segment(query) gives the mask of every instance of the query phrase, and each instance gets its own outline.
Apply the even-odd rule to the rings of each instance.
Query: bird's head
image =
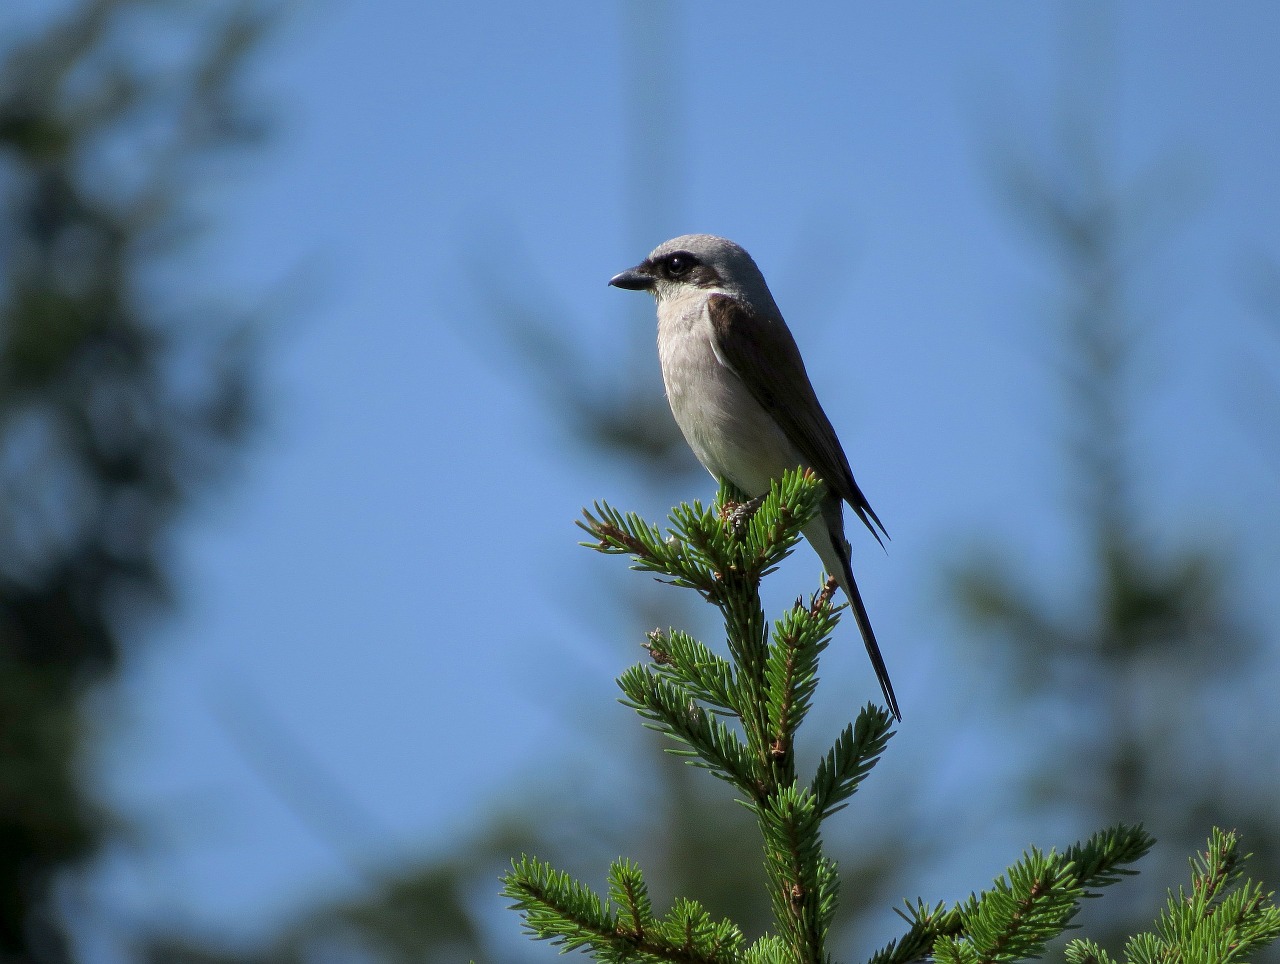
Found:
[[[773,300],[761,272],[747,251],[734,242],[713,235],[691,234],[672,239],[660,245],[640,264],[611,278],[609,284],[623,289],[648,291],[661,302],[701,293],[722,292],[760,308],[773,305]]]

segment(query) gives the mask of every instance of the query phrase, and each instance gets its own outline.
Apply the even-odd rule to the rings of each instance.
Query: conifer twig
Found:
[[[722,613],[727,658],[679,630],[653,630],[646,638],[650,662],[628,668],[618,679],[623,702],[674,743],[668,750],[733,785],[761,831],[775,930],[748,946],[733,921],[716,921],[695,901],[681,897],[661,918],[654,913],[640,867],[625,859],[612,864],[605,898],[532,856],[514,861],[502,888],[534,937],[590,953],[601,962],[704,964],[830,964],[827,943],[839,896],[838,868],[823,855],[821,824],[843,809],[882,756],[893,734],[890,710],[869,703],[840,733],[807,781],[798,779],[794,750],[796,731],[805,721],[817,687],[819,658],[831,640],[843,607],[834,605],[835,580],[796,602],[770,626],[760,601],[760,583],[792,550],[821,502],[822,484],[808,472],[794,472],[777,481],[766,496],[744,507],[739,493],[723,487],[714,506],[682,505],[673,510],[667,531],[599,502],[578,522],[598,552],[629,555],[635,568],[699,593]],[[1154,843],[1142,827],[1120,825],[1060,851],[1031,848],[987,890],[953,906],[918,901],[901,912],[909,930],[872,956],[870,964],[905,964],[928,959],[942,964],[994,964],[1031,959],[1071,925],[1084,900],[1135,872],[1131,867]],[[1194,860],[1190,891],[1178,890],[1152,932],[1135,936],[1126,947],[1126,964],[1172,964],[1186,960],[1233,964],[1280,936],[1280,913],[1258,884],[1243,880],[1236,836],[1215,830],[1206,851]],[[1106,951],[1085,939],[1066,945],[1067,964],[1116,964]]]

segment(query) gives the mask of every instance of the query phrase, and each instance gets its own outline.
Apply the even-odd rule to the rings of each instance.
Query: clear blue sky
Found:
[[[811,374],[869,496],[895,538],[886,556],[857,536],[858,567],[907,718],[897,752],[934,774],[923,795],[957,794],[971,774],[996,771],[991,682],[959,665],[939,603],[939,567],[973,536],[986,532],[1060,568],[1076,546],[1062,521],[1048,317],[1058,281],[1008,214],[991,163],[994,139],[1023,138],[1049,152],[1062,73],[1080,70],[1059,5],[1018,1],[963,4],[570,3],[438,5],[392,0],[303,8],[266,53],[256,79],[281,118],[269,149],[208,200],[219,224],[196,264],[210,281],[252,301],[280,284],[291,307],[268,347],[269,421],[231,493],[185,529],[178,544],[183,609],[126,675],[102,766],[114,799],[139,820],[145,843],[106,860],[98,888],[126,917],[257,934],[310,897],[355,887],[350,869],[264,778],[247,707],[259,703],[370,813],[348,836],[375,859],[442,850],[496,799],[518,792],[529,754],[575,756],[585,740],[560,708],[597,700],[593,718],[630,726],[612,691],[637,622],[584,604],[622,567],[577,549],[573,518],[597,497],[656,513],[676,499],[710,496],[710,480],[688,475],[661,492],[572,444],[502,350],[486,319],[494,304],[522,301],[557,320],[604,371],[638,357],[656,373],[649,301],[604,284],[668,236],[697,230],[729,235],[753,252],[809,359]],[[1243,533],[1248,551],[1243,589],[1275,627],[1263,593],[1280,555],[1276,452],[1252,415],[1251,381],[1280,357],[1280,344],[1250,303],[1246,263],[1259,251],[1280,258],[1280,6],[1261,0],[1212,5],[1161,1],[1117,6],[1109,71],[1097,69],[1115,169],[1126,181],[1167,156],[1197,204],[1151,268],[1159,297],[1136,429],[1157,533]],[[670,81],[629,100],[628,78],[647,74],[626,38],[641,16],[657,18],[657,64]],[[829,661],[855,705],[879,694],[853,641]],[[1013,824],[988,828],[1002,853],[1053,836]],[[637,111],[668,163],[638,170]],[[810,587],[819,565],[797,557],[783,598]],[[978,863],[942,883],[968,889],[1001,868]]]

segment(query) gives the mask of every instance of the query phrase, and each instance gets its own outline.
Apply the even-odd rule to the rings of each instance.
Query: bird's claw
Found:
[[[759,509],[766,497],[763,495],[744,503],[728,502],[721,507],[721,518],[730,525],[735,538],[741,538],[744,534],[747,526],[754,515]]]

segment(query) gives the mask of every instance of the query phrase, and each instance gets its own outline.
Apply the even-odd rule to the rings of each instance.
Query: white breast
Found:
[[[771,479],[804,462],[766,411],[757,403],[739,377],[718,358],[713,348],[712,328],[706,309],[708,292],[700,292],[698,296],[660,305],[658,348],[667,395],[675,419],[696,457],[715,477],[727,479],[753,497],[767,492]]]

